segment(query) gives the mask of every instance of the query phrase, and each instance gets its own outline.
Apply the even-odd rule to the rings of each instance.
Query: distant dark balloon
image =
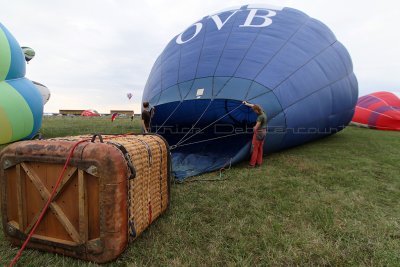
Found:
[[[26,62],[28,62],[33,59],[35,55],[35,51],[32,48],[28,47],[21,47],[22,50],[24,54]]]
[[[256,114],[242,104],[243,100],[260,105],[268,115],[268,132],[264,148],[266,153],[306,143],[342,130],[351,121],[358,96],[358,87],[350,56],[346,49],[336,38],[330,29],[322,23],[295,9],[255,5],[248,5],[223,11],[199,20],[171,40],[153,66],[143,93],[142,103],[147,101],[158,110],[152,119],[153,132],[157,131],[167,139],[172,148],[175,176],[179,179],[205,172],[219,169],[225,165],[238,162],[248,157],[251,146],[252,129],[256,120]]]
[[[127,96],[129,100],[131,99],[133,95],[131,94],[133,93],[127,93]]]
[[[382,130],[395,130],[400,131],[400,98],[393,93],[389,92],[376,92],[361,97],[359,98],[356,106],[356,110],[352,120],[353,124],[370,128]]]

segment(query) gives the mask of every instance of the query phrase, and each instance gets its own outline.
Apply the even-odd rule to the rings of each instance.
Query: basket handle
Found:
[[[102,138],[101,134],[97,133],[93,135],[91,141],[93,144],[95,141],[97,136],[98,137],[99,137],[100,142],[103,143],[104,143],[103,140],[103,136]]]

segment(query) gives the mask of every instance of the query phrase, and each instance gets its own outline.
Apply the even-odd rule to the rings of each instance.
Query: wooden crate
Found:
[[[60,184],[51,203],[27,247],[35,248],[101,263],[112,260],[119,256],[127,246],[129,241],[135,239],[158,217],[168,208],[170,201],[170,155],[167,143],[161,136],[148,134],[149,135],[105,136],[96,139],[89,136],[68,137],[43,140],[18,142],[8,146],[0,153],[0,177],[2,221],[5,234],[14,245],[21,245],[36,222],[53,189],[73,146],[80,140],[90,140],[77,146]]]

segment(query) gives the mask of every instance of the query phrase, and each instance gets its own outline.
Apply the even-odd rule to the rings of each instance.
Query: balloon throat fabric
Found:
[[[212,126],[216,123],[237,110],[238,109],[243,105],[243,103],[239,105],[219,118],[188,137],[187,136],[196,126],[202,118],[206,113],[212,103],[212,101],[210,101],[207,106],[203,112],[192,126],[186,133],[176,144],[171,146],[170,149],[173,150],[181,146],[186,146],[215,140],[228,137],[243,134],[245,133],[241,133],[229,134],[229,135],[206,139],[190,143],[184,144],[184,142],[185,142]],[[180,106],[182,102],[180,102],[177,106],[164,122],[162,124],[160,127],[157,127],[156,134],[160,130],[171,117],[179,107]]]
[[[228,104],[224,104],[227,100],[211,100],[202,103],[202,109],[198,108],[198,114],[183,114],[177,110],[183,109],[182,105],[190,105],[194,106],[198,103],[176,103],[175,107],[169,107],[169,113],[164,120],[157,120],[159,126],[154,125],[154,132],[163,135],[169,143],[172,156],[173,171],[176,179],[181,182],[186,178],[206,172],[222,169],[226,167],[228,161],[230,166],[231,165],[241,161],[249,155],[251,143],[251,134],[247,131],[236,131],[236,127],[242,128],[242,124],[246,126],[256,119],[251,117],[249,122],[247,115],[253,113],[247,109],[243,110],[243,104],[238,101],[228,101]],[[192,119],[195,123],[180,125],[173,125],[176,120],[175,116],[186,116]],[[223,127],[228,127],[228,131],[216,131],[220,124]],[[239,115],[244,117],[239,121],[234,121],[235,115]],[[157,106],[161,109],[159,114],[165,111],[163,106]],[[166,125],[170,119],[172,126]],[[170,133],[171,128],[177,131]],[[229,109],[225,107],[231,105]],[[214,111],[217,107],[218,112]]]

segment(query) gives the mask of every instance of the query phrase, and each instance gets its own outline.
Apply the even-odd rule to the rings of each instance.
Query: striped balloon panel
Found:
[[[367,127],[383,130],[400,130],[400,100],[395,94],[388,92],[377,92],[364,96],[360,97],[357,103],[355,113],[353,117],[352,122],[363,125]]]

